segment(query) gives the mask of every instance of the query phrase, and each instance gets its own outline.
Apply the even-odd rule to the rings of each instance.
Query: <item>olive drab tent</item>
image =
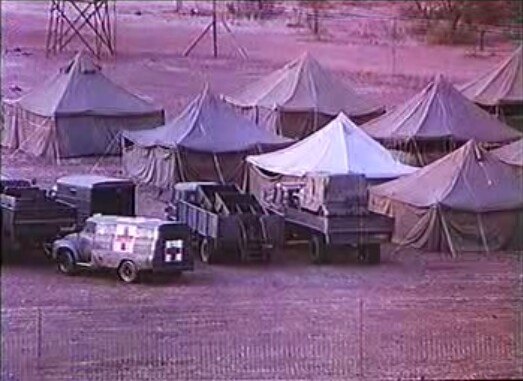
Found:
[[[511,108],[515,110],[519,107],[519,113],[522,113],[521,108],[523,105],[523,47],[519,46],[513,54],[512,54],[497,67],[477,78],[459,87],[459,90],[469,99],[478,104],[487,108],[506,107]]]
[[[496,155],[499,159],[508,164],[520,167],[523,169],[523,138],[517,141],[507,145],[501,147],[491,152]]]
[[[371,211],[395,218],[393,242],[402,245],[410,245],[432,251],[449,251],[455,254],[461,251],[494,250],[502,249],[512,242],[522,226],[523,196],[523,185],[514,167],[501,161],[492,153],[479,146],[475,141],[471,140],[455,151],[410,175],[370,188],[369,195],[369,207]]]
[[[286,148],[269,153],[247,157],[247,161],[250,165],[249,180],[250,191],[262,200],[264,193],[273,186],[275,181],[297,179],[311,173],[320,173],[332,175],[353,173],[362,174],[368,179],[375,181],[380,181],[392,179],[415,172],[417,168],[405,165],[394,159],[391,153],[370,137],[347,117],[343,113],[320,130]]]
[[[249,154],[264,152],[287,145],[293,141],[276,135],[257,126],[246,118],[237,114],[233,108],[218,98],[206,87],[204,91],[186,107],[176,119],[160,127],[149,130],[123,132],[124,145],[123,160],[124,170],[134,179],[140,182],[150,184],[162,189],[169,189],[176,183],[182,181],[209,181],[234,182],[242,187],[246,172],[244,158]]]
[[[499,144],[512,141],[521,137],[521,133],[504,124],[492,115],[483,110],[465,97],[446,79],[439,74],[430,84],[412,98],[383,115],[361,126],[368,134],[388,147],[411,153],[416,164],[424,165],[441,157],[471,139],[481,143]]]
[[[223,97],[226,101],[244,110],[254,111],[257,122],[284,136],[300,139],[318,130],[342,112],[358,123],[368,120],[382,113],[385,109],[376,102],[356,91],[353,85],[342,81],[321,66],[310,54],[306,53],[278,70],[262,78],[235,94]]]
[[[56,159],[94,155],[120,154],[119,131],[157,127],[165,122],[163,110],[136,96],[114,83],[102,73],[101,68],[95,64],[87,54],[80,52],[50,80],[14,102],[8,102],[4,104],[6,123],[6,130],[3,135],[2,145],[19,149],[35,156]]]

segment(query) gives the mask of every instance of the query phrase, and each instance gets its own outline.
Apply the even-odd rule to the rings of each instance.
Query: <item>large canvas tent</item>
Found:
[[[508,164],[520,167],[523,170],[523,139],[518,140],[512,143],[501,147],[493,151],[493,152],[499,159]]]
[[[321,66],[310,54],[306,53],[278,70],[262,78],[238,92],[223,98],[228,102],[240,108],[253,111],[257,122],[263,123],[273,130],[284,136],[300,139],[321,128],[342,111],[358,124],[368,120],[382,113],[385,109],[376,102],[356,91],[353,85],[342,81]]]
[[[382,181],[413,173],[417,168],[405,165],[394,159],[390,152],[370,137],[350,120],[345,114],[341,113],[326,126],[304,139],[286,148],[265,154],[247,157],[247,162],[250,163],[249,184],[251,192],[261,199],[266,190],[272,188],[274,182],[282,180],[298,179],[309,173],[340,174],[355,173],[362,174],[372,181]]]
[[[150,130],[125,132],[123,136],[124,142],[123,163],[125,171],[133,178],[140,182],[150,184],[162,189],[170,189],[177,181],[209,181],[232,182],[242,186],[246,173],[244,158],[249,154],[264,152],[290,144],[291,140],[276,135],[257,126],[249,120],[237,114],[232,107],[216,97],[207,88],[186,107],[184,111],[174,120],[160,127]]]
[[[95,64],[87,54],[80,52],[50,80],[14,102],[7,102],[4,106],[6,113],[6,130],[3,134],[2,145],[19,149],[35,156],[55,159],[95,155],[107,155],[120,153],[119,136],[120,131],[156,127],[164,123],[164,114],[163,110],[136,96],[114,83],[102,73],[101,68]]]
[[[502,162],[492,153],[479,146],[475,141],[471,140],[460,148],[446,156],[410,175],[370,188],[369,207],[372,211],[394,217],[395,223],[393,242],[402,245],[408,245],[433,251],[450,251],[455,254],[461,251],[496,250],[506,247],[514,238],[521,226],[521,213],[523,209],[523,192],[522,185],[514,167]]]
[[[363,125],[362,128],[371,136],[391,148],[409,152],[413,157],[413,162],[424,165],[437,159],[469,140],[474,139],[479,143],[500,144],[512,141],[522,136],[519,132],[504,124],[466,98],[446,79],[439,74],[430,84],[412,98],[383,115]]]
[[[516,113],[522,114],[521,107],[523,107],[523,47],[519,46],[512,54],[497,67],[473,80],[459,87],[459,89],[463,94],[474,102],[494,112],[508,114]]]

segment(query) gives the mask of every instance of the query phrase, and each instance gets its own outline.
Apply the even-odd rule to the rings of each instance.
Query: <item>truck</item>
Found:
[[[273,253],[281,246],[283,227],[283,221],[280,216],[274,215],[260,205],[254,196],[240,191],[235,184],[224,184],[204,182],[196,183],[177,183],[174,187],[173,198],[166,209],[167,219],[185,223],[192,232],[193,243],[198,249],[202,262],[210,264],[223,261],[228,255],[243,262],[260,261],[269,261]]]
[[[51,257],[56,261],[58,269],[61,273],[68,275],[74,275],[79,268],[92,269],[113,269],[123,282],[130,283],[138,281],[142,273],[169,273],[178,276],[182,271],[193,271],[193,256],[188,244],[189,231],[185,225],[178,223],[153,218],[137,217],[114,216],[97,214],[85,220],[82,230],[65,236],[55,241],[51,249]]]
[[[115,215],[126,216],[130,217],[135,216],[135,185],[131,180],[127,179],[105,176],[89,174],[74,174],[59,178],[53,187],[51,193],[55,199],[73,206],[77,209],[78,217],[77,225],[81,228],[86,219],[95,214]]]
[[[333,247],[342,247],[355,249],[359,262],[370,264],[376,264],[380,262],[381,255],[380,244],[390,241],[393,227],[393,220],[388,217],[370,212],[367,207],[367,181],[363,175],[355,174],[336,175],[321,173],[311,173],[297,181],[286,181],[276,182],[272,188],[264,194],[264,203],[271,212],[282,217],[285,221],[286,235],[296,238],[303,238],[309,241],[309,254],[313,263],[320,264],[329,261],[329,253]]]
[[[0,200],[2,223],[2,247],[7,252],[15,251],[22,249],[38,247],[54,239],[57,235],[76,229],[76,209],[68,204],[48,197],[46,190],[41,189],[30,182],[22,179],[2,179],[0,185]]]

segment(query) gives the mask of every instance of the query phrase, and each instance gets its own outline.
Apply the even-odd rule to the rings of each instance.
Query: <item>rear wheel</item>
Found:
[[[358,258],[359,262],[367,264],[376,264],[380,263],[380,244],[365,244],[358,247]]]
[[[73,275],[76,269],[76,265],[72,251],[68,249],[61,249],[58,254],[57,259],[57,264],[58,270],[62,273],[66,275]]]
[[[118,268],[117,272],[119,277],[123,282],[128,283],[132,283],[137,281],[138,279],[138,270],[133,262],[128,260],[126,260],[122,262]]]
[[[324,237],[323,235],[316,234],[311,237],[309,244],[310,244],[310,258],[314,264],[324,264],[327,260],[327,249]]]
[[[215,240],[211,238],[206,237],[202,239],[200,246],[200,257],[202,262],[204,263],[211,264],[216,263],[217,251]]]

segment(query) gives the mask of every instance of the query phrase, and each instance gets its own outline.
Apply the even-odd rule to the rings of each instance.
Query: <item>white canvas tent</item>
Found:
[[[14,102],[6,102],[4,106],[6,113],[6,130],[3,134],[2,145],[12,148],[16,148],[36,156],[55,159],[93,155],[119,154],[120,150],[118,137],[121,130],[145,129],[160,126],[164,121],[164,111],[124,89],[110,80],[86,53],[80,52],[54,76],[42,85]]]
[[[247,157],[247,161],[250,165],[249,178],[249,189],[261,200],[266,191],[271,188],[276,181],[298,179],[309,173],[340,174],[355,173],[362,174],[372,182],[381,182],[415,172],[417,168],[402,164],[393,157],[391,153],[352,122],[345,114],[341,113],[325,127],[306,138],[286,148],[270,153]]]
[[[392,154],[353,123],[345,114],[341,113],[325,127],[306,138],[286,148],[270,153],[248,157],[247,161],[257,167],[270,172],[293,176],[302,176],[311,172],[321,172],[331,174],[344,174],[349,172],[363,174],[369,179],[394,178],[414,172],[417,168],[405,165],[394,159]]]
[[[355,90],[355,86],[349,82],[341,80],[324,68],[310,54],[306,53],[279,69],[262,78],[234,94],[223,97],[227,102],[245,110],[254,110],[256,119],[265,123],[271,129],[282,135],[300,139],[318,130],[342,112],[358,123],[368,120],[382,113],[385,109],[375,101]]]

